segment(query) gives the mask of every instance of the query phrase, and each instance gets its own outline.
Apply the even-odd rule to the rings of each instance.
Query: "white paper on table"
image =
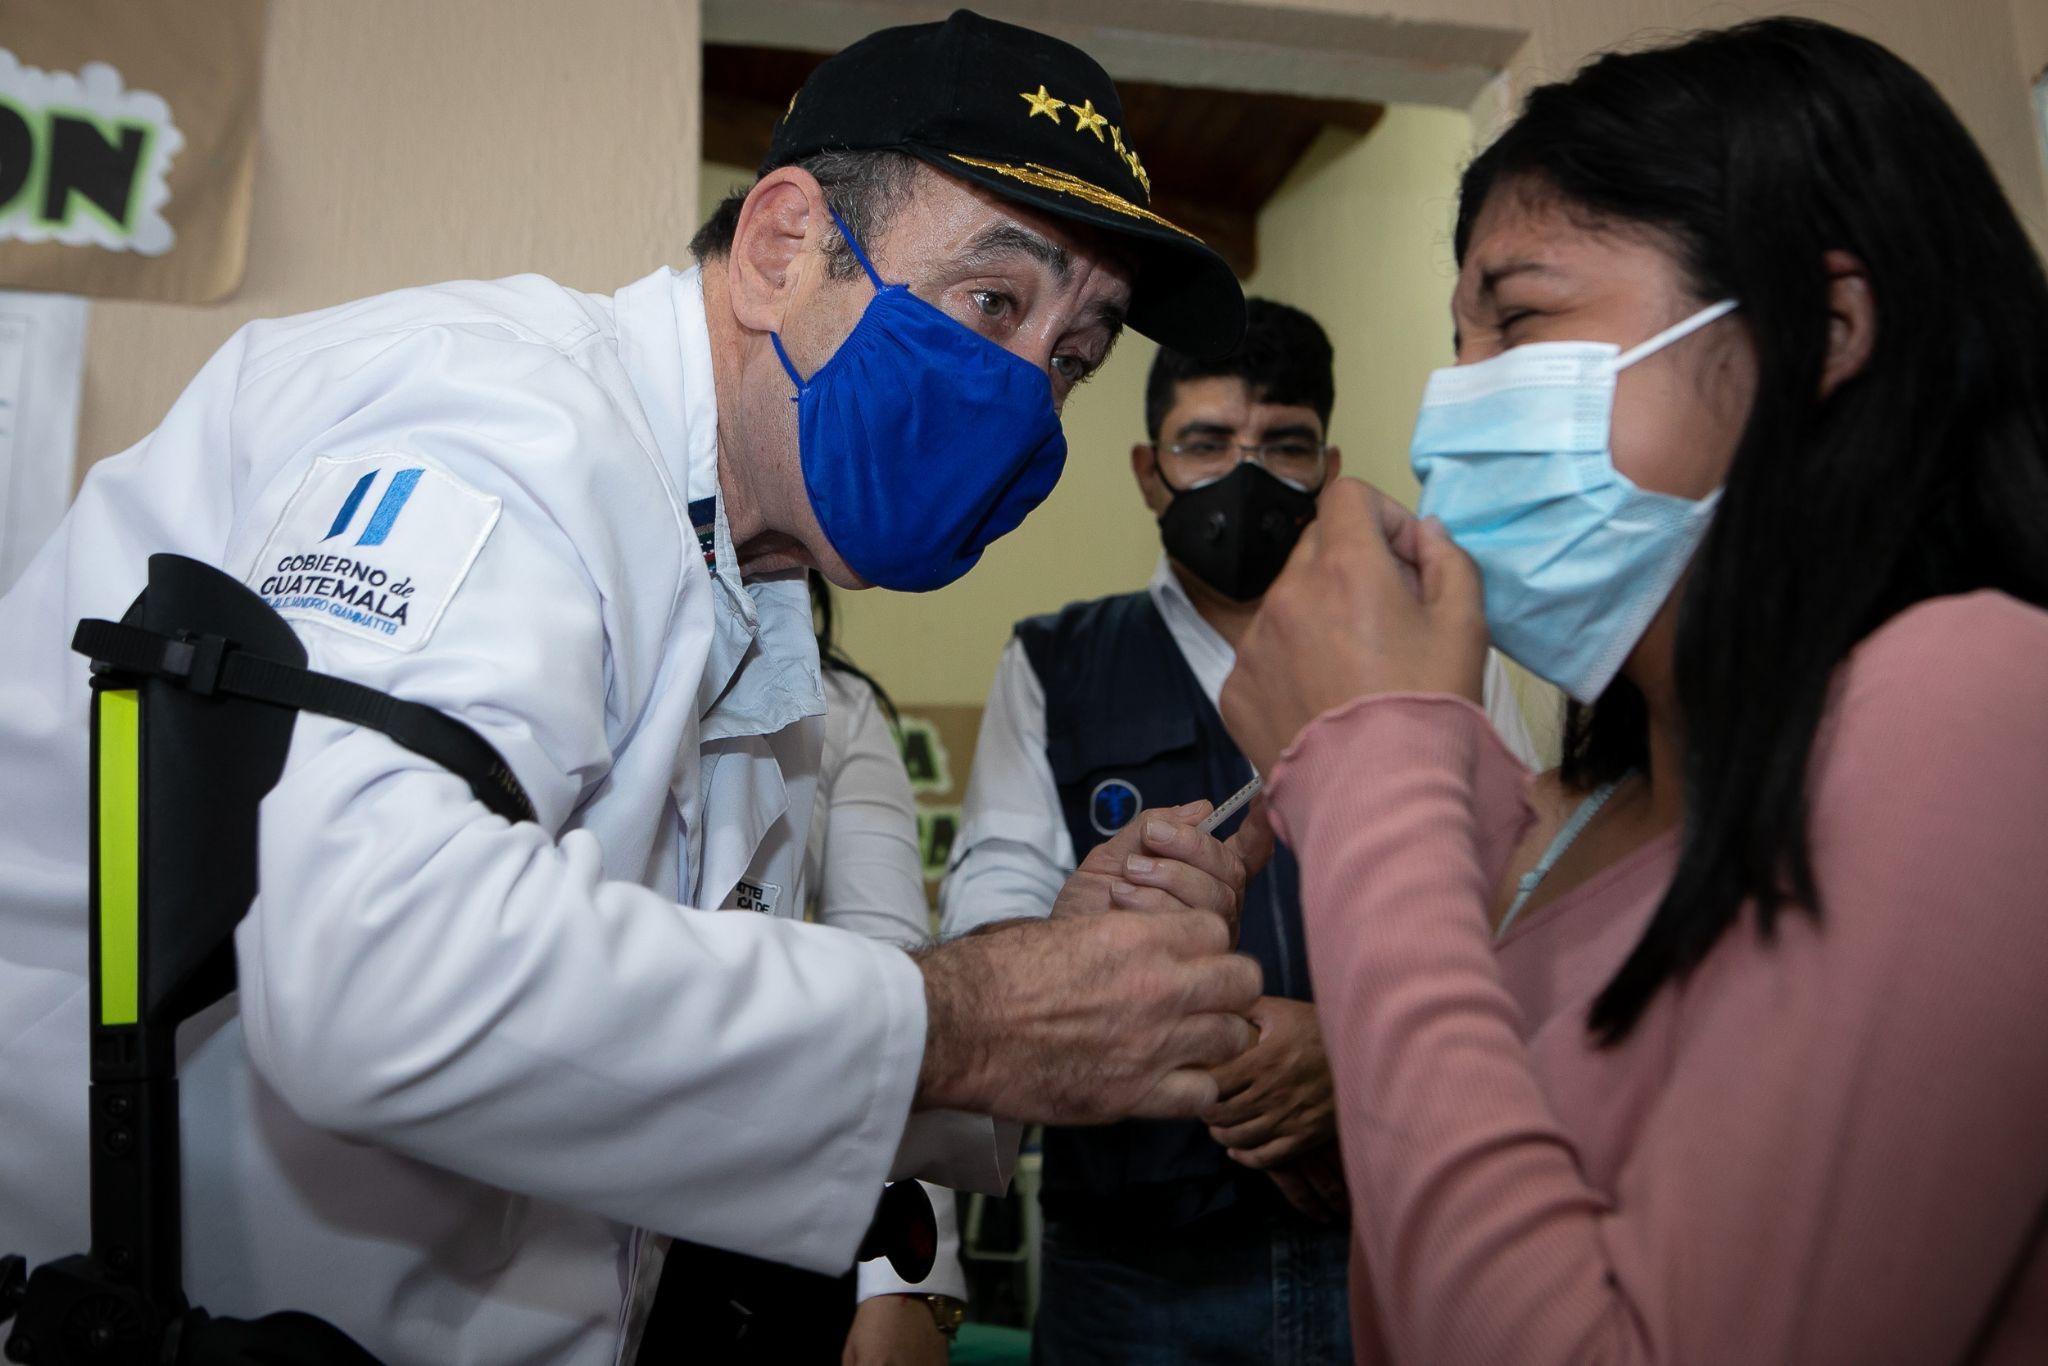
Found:
[[[79,296],[23,291],[0,291],[0,594],[7,590],[47,540],[69,504],[74,476],[88,303]]]

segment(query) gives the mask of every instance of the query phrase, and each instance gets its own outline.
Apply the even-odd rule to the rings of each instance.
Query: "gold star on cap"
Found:
[[[1050,96],[1045,86],[1041,84],[1036,93],[1022,92],[1020,96],[1030,104],[1030,111],[1026,118],[1043,115],[1052,120],[1057,125],[1061,124],[1057,110],[1067,107],[1065,102]]]
[[[1081,106],[1073,109],[1076,120],[1076,131],[1091,131],[1099,142],[1104,140],[1102,129],[1108,122],[1107,118],[1093,109],[1091,97]]]

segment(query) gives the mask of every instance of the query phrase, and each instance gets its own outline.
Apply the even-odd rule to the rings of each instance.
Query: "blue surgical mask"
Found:
[[[1606,688],[1679,580],[1705,532],[1720,491],[1697,501],[1641,489],[1615,468],[1609,444],[1616,374],[1737,308],[1732,298],[1709,306],[1624,353],[1612,343],[1562,341],[1524,344],[1485,361],[1434,371],[1428,382],[1411,445],[1411,465],[1422,486],[1420,514],[1437,517],[1483,573],[1486,622],[1495,646],[1581,703],[1592,703]]]
[[[1067,449],[1046,373],[914,296],[904,284],[884,284],[836,214],[834,220],[877,291],[851,333],[808,382],[799,375],[774,333],[770,340],[797,389],[800,463],[811,507],[833,549],[857,575],[875,586],[907,592],[940,588],[970,571],[988,544],[1012,530],[1051,492],[1062,470]]]

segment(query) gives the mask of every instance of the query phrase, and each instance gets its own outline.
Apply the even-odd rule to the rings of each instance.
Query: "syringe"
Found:
[[[1198,831],[1204,834],[1212,833],[1216,828],[1257,796],[1262,789],[1262,778],[1255,775],[1251,781],[1228,798],[1197,826]]]

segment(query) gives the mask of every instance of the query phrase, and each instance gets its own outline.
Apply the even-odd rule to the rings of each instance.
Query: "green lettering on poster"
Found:
[[[914,794],[946,793],[953,788],[947,751],[936,727],[924,718],[906,715],[902,717],[899,738],[905,764]]]

